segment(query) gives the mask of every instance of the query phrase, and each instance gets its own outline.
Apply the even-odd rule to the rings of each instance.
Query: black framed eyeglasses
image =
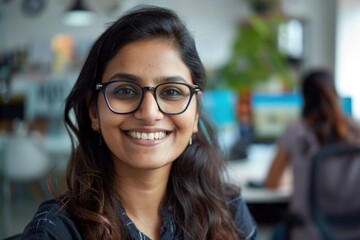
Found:
[[[106,101],[107,105],[112,112],[119,114],[126,114],[134,112],[139,108],[143,100],[146,91],[151,91],[161,112],[167,114],[174,115],[183,113],[188,107],[194,94],[197,94],[200,90],[198,86],[179,82],[168,82],[159,84],[155,87],[145,86],[143,87],[137,83],[129,81],[119,80],[111,81],[104,83],[100,83],[96,85],[96,90],[102,92]]]

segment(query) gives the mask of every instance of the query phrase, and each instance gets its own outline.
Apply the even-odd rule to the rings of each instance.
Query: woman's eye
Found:
[[[134,89],[128,88],[118,88],[120,89],[116,89],[115,93],[117,94],[126,95],[132,95],[136,94],[136,91]]]
[[[127,86],[119,86],[112,91],[112,95],[117,98],[130,98],[138,96],[138,91],[135,89],[131,87]]]
[[[183,95],[182,91],[178,90],[180,89],[173,88],[169,88],[169,89],[162,90],[160,95],[163,96],[176,96]]]

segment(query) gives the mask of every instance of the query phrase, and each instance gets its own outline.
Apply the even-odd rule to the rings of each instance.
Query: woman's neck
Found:
[[[131,170],[118,172],[116,180],[116,191],[125,209],[126,213],[135,224],[139,230],[143,232],[152,239],[159,239],[160,235],[160,228],[162,224],[161,215],[161,211],[160,211],[166,192],[171,166],[155,170]]]

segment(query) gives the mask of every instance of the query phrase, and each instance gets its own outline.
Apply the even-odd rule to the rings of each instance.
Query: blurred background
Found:
[[[206,68],[209,80],[204,96],[204,106],[219,129],[221,145],[230,160],[247,159],[250,153],[258,156],[260,151],[270,156],[273,152],[266,144],[273,144],[290,121],[298,117],[302,105],[298,89],[298,80],[301,73],[309,68],[324,67],[334,71],[344,112],[360,119],[360,97],[357,92],[360,84],[357,68],[360,62],[360,1],[356,0],[168,0],[143,1],[139,0],[0,0],[0,180],[1,186],[0,217],[0,238],[20,232],[31,218],[41,201],[51,196],[47,187],[47,179],[49,171],[57,188],[64,189],[63,176],[71,145],[63,124],[63,113],[64,101],[77,77],[83,62],[93,42],[111,22],[118,18],[123,12],[139,4],[151,4],[171,8],[179,13],[194,36],[200,56]],[[266,239],[274,221],[267,221],[261,228],[261,239]],[[84,16],[74,16],[72,10],[88,10]],[[267,164],[259,164],[263,167],[253,174],[258,176],[264,174]],[[254,199],[250,195],[249,202]]]

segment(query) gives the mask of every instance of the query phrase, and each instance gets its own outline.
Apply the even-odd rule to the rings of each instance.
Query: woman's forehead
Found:
[[[141,40],[130,43],[121,48],[117,54],[110,60],[105,68],[102,81],[104,82],[108,81],[117,75],[128,75],[140,81],[145,81],[160,82],[165,80],[163,79],[175,78],[175,77],[184,79],[188,83],[193,83],[190,70],[181,57],[177,49],[167,40],[155,38],[157,39]]]

